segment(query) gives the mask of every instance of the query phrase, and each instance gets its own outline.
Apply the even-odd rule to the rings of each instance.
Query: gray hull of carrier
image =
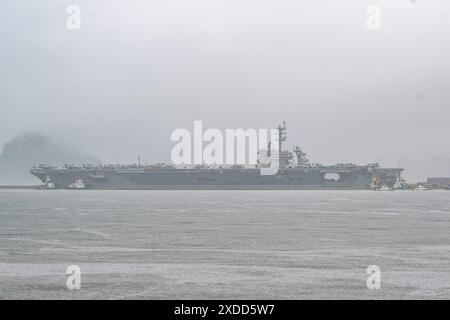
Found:
[[[266,189],[270,190],[285,189],[291,190],[302,189],[337,189],[360,190],[371,189],[373,181],[378,180],[382,185],[392,186],[401,174],[402,169],[387,169],[370,166],[327,166],[329,167],[306,168],[297,167],[280,169],[276,175],[261,175],[260,169],[231,168],[223,169],[208,169],[204,168],[194,169],[159,168],[144,169],[139,168],[116,169],[95,167],[73,168],[35,168],[30,171],[44,183],[52,182],[53,189],[67,189],[76,181],[82,180],[86,189],[101,189],[105,190],[118,189],[194,190],[198,189],[235,190],[262,190]]]

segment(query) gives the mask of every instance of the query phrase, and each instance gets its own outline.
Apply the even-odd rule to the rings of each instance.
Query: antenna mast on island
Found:
[[[287,130],[286,121],[283,121],[283,124],[278,126],[277,131],[278,129],[278,137],[279,149],[278,151],[280,155],[282,151],[282,143],[287,140]]]

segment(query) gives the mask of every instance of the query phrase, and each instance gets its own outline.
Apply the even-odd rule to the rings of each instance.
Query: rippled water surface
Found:
[[[442,191],[416,192],[409,191],[387,192],[357,191],[78,191],[0,190],[0,299],[22,298],[107,299],[303,299],[317,298],[334,299],[412,299],[450,298],[450,192]],[[66,270],[69,265],[78,265],[81,270],[81,290],[68,290]],[[378,265],[381,270],[381,290],[369,290],[366,285],[368,265]]]

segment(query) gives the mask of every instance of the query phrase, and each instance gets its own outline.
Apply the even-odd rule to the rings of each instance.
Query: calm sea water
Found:
[[[413,299],[450,298],[450,192],[442,191],[419,192],[323,191],[68,191],[0,190],[0,298],[77,299],[248,299],[302,299],[313,298],[336,299]],[[366,285],[368,265],[378,265],[381,270],[381,290],[369,290]],[[81,270],[81,289],[69,290],[66,286],[68,265],[78,265]]]

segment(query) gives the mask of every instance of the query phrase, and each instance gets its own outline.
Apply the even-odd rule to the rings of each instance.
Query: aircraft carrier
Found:
[[[319,190],[323,189],[336,190],[400,189],[406,186],[401,177],[402,168],[383,168],[376,164],[359,165],[349,164],[322,165],[309,162],[301,148],[296,146],[292,152],[283,149],[283,143],[286,139],[286,125],[278,126],[279,134],[279,152],[274,153],[278,156],[279,170],[275,175],[265,175],[260,172],[267,164],[260,161],[252,168],[239,165],[225,166],[204,166],[200,165],[192,167],[176,166],[169,164],[159,164],[143,166],[139,163],[134,165],[66,165],[59,167],[44,165],[35,166],[29,171],[43,182],[42,188],[51,189],[91,189],[106,190],[119,189],[144,190],[148,189],[159,190],[302,190]],[[270,144],[267,152],[263,153],[265,157],[271,159]]]

